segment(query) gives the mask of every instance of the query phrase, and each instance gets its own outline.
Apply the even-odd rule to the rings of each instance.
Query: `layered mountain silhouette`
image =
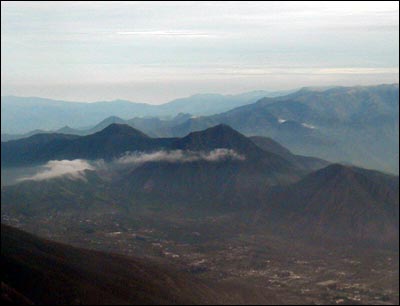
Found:
[[[199,117],[190,114],[199,114],[182,107],[182,103],[192,101],[194,107],[205,106],[209,98],[216,99],[218,95],[198,95],[188,100],[178,100],[173,103],[161,105],[159,109],[179,106],[176,109],[183,113],[172,118],[160,118],[153,112],[151,117],[139,117],[139,113],[128,120],[115,116],[121,115],[110,112],[102,117],[103,121],[95,125],[86,124],[86,128],[73,128],[65,127],[54,132],[81,135],[88,135],[101,130],[111,123],[127,124],[142,131],[153,137],[182,137],[193,131],[199,131],[220,124],[227,124],[247,136],[266,136],[274,139],[297,154],[309,156],[309,155],[336,162],[345,162],[382,171],[399,174],[399,141],[399,125],[398,84],[387,85],[322,88],[304,88],[290,94],[253,100],[254,103],[234,104],[235,96],[226,96],[222,99],[232,100],[230,110],[218,114],[206,116],[204,112]],[[24,135],[2,135],[2,141],[24,137],[40,132],[38,130]],[[254,95],[250,94],[249,97],[256,97],[259,92]],[[130,112],[124,112],[124,118]],[[243,95],[239,100],[247,96]]]
[[[227,124],[248,136],[264,136],[271,137],[298,154],[316,156],[328,160],[340,162],[344,161],[363,166],[398,174],[399,146],[399,89],[398,84],[360,87],[337,87],[325,90],[315,90],[306,88],[286,96],[262,99],[255,103],[239,107],[221,114],[192,118],[180,124],[170,128],[170,136],[181,136],[193,131],[200,130],[221,123]]]
[[[179,206],[192,207],[208,212],[217,211],[229,212],[248,211],[259,211],[261,222],[274,223],[286,234],[297,234],[306,237],[315,236],[337,240],[345,239],[392,245],[398,242],[399,177],[356,167],[336,164],[330,165],[325,161],[310,157],[295,155],[272,139],[261,137],[248,138],[225,124],[216,125],[203,131],[193,132],[182,138],[153,138],[127,125],[112,124],[101,131],[87,136],[52,134],[37,135],[24,139],[2,143],[2,164],[8,166],[42,164],[50,160],[69,159],[98,159],[113,160],[122,156],[123,166],[115,169],[86,171],[84,181],[66,177],[40,181],[27,181],[2,188],[2,206],[10,215],[24,213],[31,216],[40,215],[41,211],[66,210],[77,212],[83,207],[96,210],[106,208],[109,203],[123,203],[120,208],[150,204],[154,207]],[[142,153],[127,156],[126,151]],[[129,158],[133,158],[134,162],[129,162]]]
[[[125,194],[150,196],[156,200],[163,199],[170,202],[186,201],[188,197],[193,199],[193,203],[205,203],[217,198],[222,206],[233,201],[240,207],[245,203],[252,203],[252,194],[258,193],[271,186],[279,184],[287,184],[295,181],[314,168],[299,167],[293,162],[278,154],[263,150],[248,138],[226,125],[220,125],[198,132],[194,132],[182,138],[151,138],[127,125],[111,124],[100,132],[87,136],[50,135],[46,134],[33,136],[29,138],[2,143],[2,166],[24,166],[44,163],[49,160],[78,159],[86,159],[93,160],[101,158],[107,160],[125,156],[126,152],[145,154],[160,154],[159,158],[151,159],[144,163],[127,164],[118,175],[119,179],[115,183]],[[37,138],[44,138],[41,144],[32,140]]]
[[[153,152],[159,150],[202,151],[207,152],[217,149],[231,149],[240,154],[249,161],[262,161],[288,168],[295,167],[292,162],[277,154],[262,149],[251,140],[228,126],[223,124],[198,132],[194,132],[182,138],[152,138],[141,132],[125,124],[111,124],[101,131],[87,136],[82,136],[58,134],[39,134],[26,138],[2,143],[2,166],[7,167],[28,165],[42,163],[50,160],[73,159],[87,159],[92,160],[101,158],[110,159],[121,156],[127,152]]]
[[[113,175],[112,185],[118,193],[127,197],[140,197],[149,201],[163,201],[174,204],[186,202],[191,198],[190,205],[201,206],[229,207],[234,208],[257,205],[253,197],[274,185],[288,184],[296,181],[314,169],[299,166],[282,156],[262,149],[251,140],[226,125],[220,125],[198,132],[194,132],[182,138],[152,138],[127,125],[112,124],[101,131],[87,136],[76,136],[43,134],[24,139],[2,143],[2,166],[24,166],[39,165],[51,160],[78,159],[96,160],[101,159],[112,161],[120,157],[124,158],[128,152],[149,158],[145,163],[139,162],[125,163],[123,167],[116,168],[117,174]],[[24,197],[39,200],[41,192],[31,192],[30,184],[25,183],[24,189],[12,186],[2,194],[4,202],[19,201]],[[34,189],[47,190],[52,194],[65,194],[60,189],[58,183],[51,185],[37,182],[46,185]],[[79,183],[65,183],[80,188]],[[44,138],[42,142],[32,142],[37,138]],[[74,194],[77,190],[73,188],[68,194]],[[95,190],[86,192],[97,194]],[[68,202],[68,198],[61,200]]]

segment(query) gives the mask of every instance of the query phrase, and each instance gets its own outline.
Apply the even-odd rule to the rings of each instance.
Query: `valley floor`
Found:
[[[328,244],[325,245],[299,242],[294,239],[284,239],[269,233],[268,228],[258,226],[254,215],[241,213],[221,214],[188,213],[181,209],[164,211],[145,208],[122,212],[118,209],[97,212],[97,215],[82,212],[79,216],[60,212],[42,217],[10,216],[2,212],[2,222],[31,232],[43,237],[81,247],[142,257],[174,266],[180,270],[189,272],[205,280],[217,281],[223,286],[236,288],[238,303],[322,304],[365,304],[384,305],[399,304],[399,251],[371,248],[360,248]]]

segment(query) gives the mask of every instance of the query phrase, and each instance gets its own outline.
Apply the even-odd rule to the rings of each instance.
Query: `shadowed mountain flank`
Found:
[[[274,193],[270,199],[274,206],[286,229],[302,235],[304,237],[318,237],[333,238],[344,241],[359,241],[379,243],[397,247],[399,236],[399,180],[397,176],[387,175],[379,172],[337,164],[334,164],[310,174],[298,182]]]

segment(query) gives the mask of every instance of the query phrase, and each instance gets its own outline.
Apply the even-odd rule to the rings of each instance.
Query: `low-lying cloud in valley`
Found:
[[[44,166],[40,167],[41,169],[37,173],[33,175],[20,178],[18,181],[33,180],[43,180],[50,179],[62,176],[66,176],[73,179],[84,179],[84,170],[95,170],[95,167],[93,166],[87,161],[80,159],[74,160],[54,160],[47,162]]]
[[[92,161],[80,159],[70,160],[52,160],[41,166],[35,169],[30,168],[24,176],[16,179],[15,181],[18,182],[29,180],[46,180],[64,176],[71,179],[85,179],[85,170],[101,171],[103,174],[113,170],[118,171],[122,166],[126,167],[127,165],[138,166],[145,163],[152,162],[185,163],[200,161],[217,162],[228,160],[236,160],[241,161],[245,160],[245,156],[238,153],[231,149],[219,148],[208,152],[202,151],[194,151],[176,150],[166,151],[162,150],[150,153],[140,152],[130,152],[125,155],[110,162],[106,162],[103,160],[98,160]]]

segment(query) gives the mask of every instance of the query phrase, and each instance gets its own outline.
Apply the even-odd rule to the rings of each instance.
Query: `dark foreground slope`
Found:
[[[212,287],[183,273],[177,272],[170,268],[162,267],[158,264],[153,264],[141,259],[130,258],[118,255],[80,249],[42,239],[8,226],[2,225],[1,236],[2,300],[13,304],[50,304],[54,305],[79,304],[195,304],[232,303],[241,302],[233,293],[215,286]]]

